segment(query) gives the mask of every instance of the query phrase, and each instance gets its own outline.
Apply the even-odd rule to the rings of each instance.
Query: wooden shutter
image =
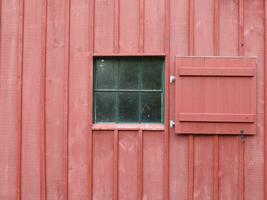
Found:
[[[176,57],[176,63],[175,100],[175,132],[183,134],[239,134],[242,132],[248,135],[256,134],[256,59],[249,57]]]

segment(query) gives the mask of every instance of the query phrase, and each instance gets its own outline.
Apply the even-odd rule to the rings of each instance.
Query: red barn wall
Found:
[[[7,200],[19,199],[28,200],[46,199],[51,200],[67,199],[76,200],[92,199],[99,200],[119,199],[124,200],[144,199],[148,200],[187,199],[204,200],[215,199],[227,200],[240,199],[261,200],[267,198],[264,194],[264,169],[265,145],[264,129],[264,86],[265,38],[265,0],[257,0],[126,0],[1,0],[0,69],[0,199]],[[256,136],[247,136],[244,145],[238,136],[185,136],[174,134],[174,130],[168,127],[168,120],[174,118],[174,85],[168,82],[169,75],[174,73],[175,68],[174,64],[176,55],[211,56],[215,55],[228,56],[244,55],[257,57],[258,67],[258,128]],[[92,81],[93,55],[166,55],[165,126],[123,128],[119,127],[101,129],[92,125]]]

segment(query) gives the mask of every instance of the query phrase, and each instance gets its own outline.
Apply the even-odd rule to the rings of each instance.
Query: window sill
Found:
[[[157,131],[161,131],[165,130],[164,125],[165,124],[116,124],[112,123],[110,124],[101,123],[97,124],[93,124],[93,125],[92,129],[95,130],[146,130]]]

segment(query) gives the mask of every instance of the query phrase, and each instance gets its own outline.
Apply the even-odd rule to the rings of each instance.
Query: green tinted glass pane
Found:
[[[116,111],[116,93],[114,92],[96,92],[95,95],[95,121],[98,122],[113,122],[115,121]]]
[[[141,77],[142,81],[142,89],[156,90],[160,90],[162,87],[162,72],[163,60],[159,58],[146,58],[142,59],[142,65],[141,67],[142,73]]]
[[[122,122],[138,122],[138,118],[139,114],[138,110],[139,98],[139,93],[137,92],[120,92],[119,95],[119,121]]]
[[[161,93],[154,93],[145,92],[147,93],[142,93],[141,98],[142,105],[141,106],[141,121],[144,122],[161,122],[161,103],[162,105],[161,98]]]
[[[139,72],[138,63],[139,63],[138,60],[140,59],[132,58],[134,59],[127,58],[129,59],[126,58],[122,59],[121,59],[119,63],[119,88],[122,89],[138,89],[138,70]]]
[[[108,59],[102,58],[104,59],[100,59],[96,60],[96,66],[95,64],[96,70],[96,78],[95,85],[96,89],[114,89],[116,88],[117,74],[117,63],[116,59]]]

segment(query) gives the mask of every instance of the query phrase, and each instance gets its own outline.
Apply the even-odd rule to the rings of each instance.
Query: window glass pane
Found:
[[[119,88],[122,89],[138,89],[138,70],[139,72],[138,64],[138,60],[140,59],[129,59],[125,58],[127,59],[122,59],[119,63]]]
[[[164,120],[162,118],[163,116],[162,111],[164,93],[162,84],[164,77],[163,71],[164,67],[164,58],[158,57],[103,57],[103,58],[94,58],[94,122],[127,123],[160,123]]]
[[[141,100],[142,103],[141,108],[141,121],[144,122],[161,122],[161,95],[160,91],[159,93],[144,92],[146,93],[142,93]]]
[[[160,90],[162,87],[162,67],[163,63],[162,59],[158,58],[152,58],[154,59],[149,58],[145,58],[143,59],[142,60],[142,68],[141,66],[142,72],[142,76],[141,74],[142,80],[142,89],[156,90]]]
[[[116,59],[108,59],[102,58],[104,59],[98,59],[96,62],[96,79],[95,83],[96,89],[114,89],[116,88],[117,74],[117,68]]]
[[[119,121],[122,122],[138,122],[139,114],[138,108],[139,98],[139,93],[137,92],[120,92],[119,95]]]
[[[96,105],[95,112],[95,121],[100,122],[115,122],[116,108],[116,93],[114,92],[96,92],[95,95],[95,107]]]

